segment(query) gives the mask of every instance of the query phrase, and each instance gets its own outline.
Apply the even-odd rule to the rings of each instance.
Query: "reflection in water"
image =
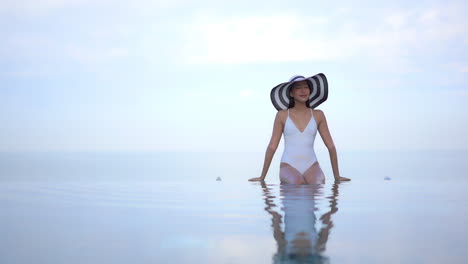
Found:
[[[330,199],[329,208],[330,210],[322,215],[319,219],[321,223],[321,229],[317,232],[316,224],[317,220],[315,214],[317,208],[315,202],[323,198],[323,184],[303,185],[280,185],[280,196],[283,206],[282,210],[284,213],[284,232],[281,228],[282,218],[281,214],[273,209],[278,206],[272,201],[275,197],[270,191],[272,189],[262,182],[262,186],[266,205],[265,209],[272,217],[272,221],[273,235],[277,243],[277,251],[273,257],[273,263],[329,263],[329,258],[323,255],[328,240],[330,229],[334,226],[330,216],[338,210],[337,204],[338,190],[339,183],[332,184],[332,196],[326,198]]]

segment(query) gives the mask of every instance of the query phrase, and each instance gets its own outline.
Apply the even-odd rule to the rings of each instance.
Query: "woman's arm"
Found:
[[[283,130],[283,123],[281,122],[280,115],[280,110],[276,115],[272,134],[269,145],[268,146],[265,155],[263,169],[260,177],[254,178],[249,179],[249,181],[263,181],[265,178],[269,169],[272,160],[280,141]]]
[[[349,178],[341,177],[339,171],[338,167],[338,163],[337,152],[332,138],[329,131],[325,115],[322,110],[315,110],[319,115],[319,119],[318,130],[329,152],[332,168],[335,180],[338,181],[347,181],[351,180]]]
[[[333,226],[333,222],[331,218],[332,214],[336,213],[338,211],[338,207],[337,198],[339,194],[339,182],[335,182],[332,187],[332,195],[328,198],[330,198],[329,207],[330,207],[330,211],[324,214],[319,218],[322,222],[322,227],[318,234],[317,245],[316,247],[319,252],[322,252],[326,250],[326,246],[329,236],[330,231]]]
[[[282,217],[283,216],[274,210],[276,206],[273,201],[274,195],[271,194],[265,182],[262,181],[261,184],[263,191],[263,195],[266,206],[265,209],[272,217],[272,224],[271,224],[273,231],[273,236],[277,243],[277,252],[282,252],[286,246],[287,242],[286,242],[284,233],[281,229]]]

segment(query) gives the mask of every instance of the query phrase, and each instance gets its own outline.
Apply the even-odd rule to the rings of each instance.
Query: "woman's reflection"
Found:
[[[272,221],[273,235],[277,243],[277,251],[273,257],[273,263],[329,263],[328,257],[322,255],[326,248],[330,230],[333,226],[331,215],[338,211],[337,202],[339,182],[332,185],[332,194],[329,198],[329,211],[322,215],[319,220],[322,226],[318,232],[316,226],[317,219],[315,215],[317,208],[315,202],[320,199],[323,199],[323,184],[301,185],[280,185],[280,197],[283,204],[284,220],[284,231],[281,229],[282,217],[278,212],[274,210],[275,206],[274,201],[275,196],[271,194],[270,189],[263,181],[261,184],[264,194],[264,198],[266,205],[265,209],[272,217]]]

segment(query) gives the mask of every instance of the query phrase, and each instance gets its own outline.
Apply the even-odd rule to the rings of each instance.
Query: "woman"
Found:
[[[323,189],[323,185],[305,185],[301,186],[284,184],[280,186],[280,198],[282,205],[279,210],[274,201],[276,197],[271,191],[271,186],[267,187],[266,182],[261,182],[266,207],[264,208],[271,216],[271,224],[273,235],[277,245],[277,249],[273,259],[273,263],[329,263],[329,258],[323,255],[326,249],[328,238],[334,224],[331,216],[338,211],[338,207],[339,183],[333,183],[331,190],[331,195],[325,198]],[[329,200],[327,212],[318,217],[315,216],[318,209],[316,202],[325,199]]]
[[[280,167],[280,179],[281,183],[293,184],[304,184],[325,183],[325,177],[317,160],[314,150],[314,142],[317,131],[319,132],[329,152],[335,181],[349,181],[349,178],[341,177],[339,173],[336,149],[329,131],[324,113],[318,109],[312,110],[317,106],[322,103],[327,99],[328,89],[328,84],[325,75],[320,74],[308,78],[298,75],[293,76],[288,82],[280,84],[271,90],[271,99],[273,104],[278,111],[275,118],[273,131],[271,139],[266,151],[263,169],[260,177],[249,179],[249,181],[263,181],[266,175],[281,138],[281,134],[284,133],[285,147],[281,160]]]

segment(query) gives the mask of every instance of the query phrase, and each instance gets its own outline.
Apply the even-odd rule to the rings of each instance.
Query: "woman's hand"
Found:
[[[351,181],[351,179],[350,178],[342,177],[340,176],[339,178],[335,178],[335,181]]]
[[[255,177],[257,178],[252,178],[248,180],[250,181],[261,181],[265,180],[261,177]]]

